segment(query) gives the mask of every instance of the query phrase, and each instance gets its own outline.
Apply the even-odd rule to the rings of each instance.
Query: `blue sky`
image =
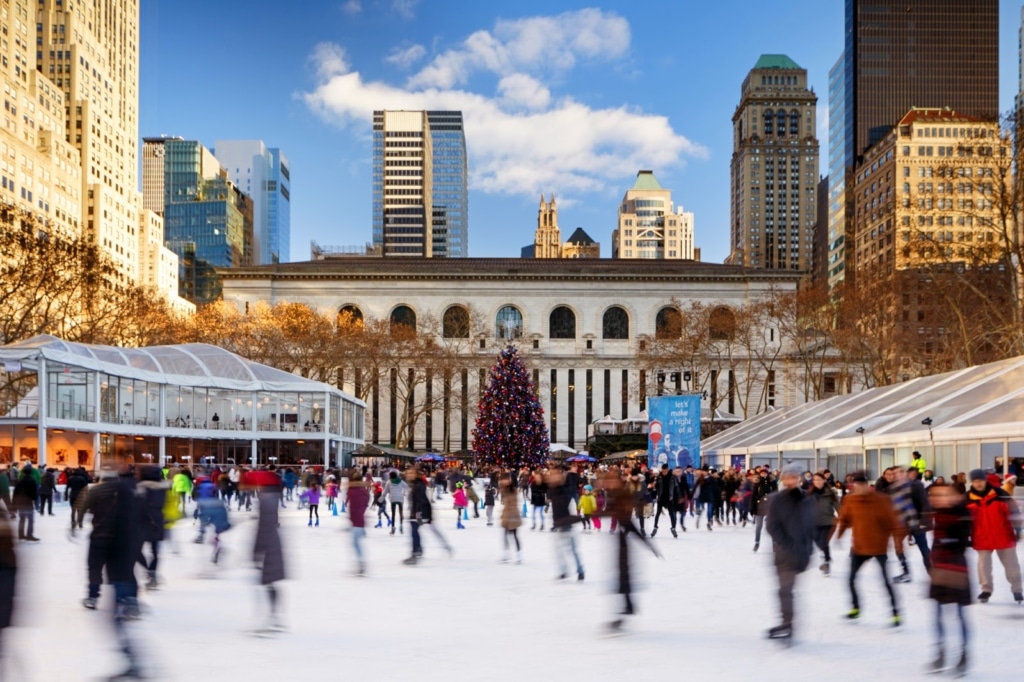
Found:
[[[310,239],[329,245],[360,245],[370,240],[370,112],[377,108],[451,108],[465,111],[470,169],[470,256],[518,256],[520,247],[533,241],[540,192],[557,194],[563,238],[582,225],[609,256],[618,202],[640,168],[651,168],[678,204],[695,213],[696,240],[705,261],[720,262],[728,255],[729,173],[732,139],[731,120],[743,78],[762,53],[785,53],[806,69],[819,99],[819,124],[827,122],[827,74],[843,47],[842,3],[838,0],[796,0],[768,5],[750,0],[650,2],[481,2],[474,0],[303,0],[288,3],[250,0],[142,0],[140,135],[178,135],[212,145],[216,139],[261,139],[289,155],[292,175],[291,260],[308,260]],[[1008,110],[1017,88],[1017,52],[1020,0],[1001,0],[1001,109]],[[819,126],[823,171],[827,161],[826,128]]]

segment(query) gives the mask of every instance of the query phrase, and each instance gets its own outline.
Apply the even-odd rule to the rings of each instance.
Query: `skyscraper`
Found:
[[[290,173],[287,159],[279,149],[266,147],[262,140],[217,140],[212,150],[234,184],[252,198],[254,215],[254,264],[271,264],[288,260],[290,236]]]
[[[160,152],[154,151],[152,164],[161,158],[164,165],[163,198],[164,231],[167,244],[180,258],[180,295],[194,302],[206,302],[219,293],[213,268],[250,265],[254,256],[253,236],[254,202],[228,178],[227,173],[213,153],[198,141],[175,138],[147,138],[145,148],[159,145]],[[145,202],[156,202],[148,195]],[[144,159],[151,155],[144,151]]]
[[[650,170],[641,170],[637,174],[633,187],[626,192],[621,202],[618,213],[618,227],[612,234],[612,257],[631,259],[694,259],[693,236],[693,214],[673,205],[671,190],[663,188]]]
[[[829,282],[832,287],[844,280],[850,257],[845,248],[848,236],[852,237],[852,212],[845,206],[851,201],[846,196],[851,183],[847,175],[867,148],[885,136],[911,107],[951,108],[960,113],[991,120],[998,116],[998,0],[845,0],[845,51],[830,76],[830,231]]]
[[[786,55],[762,55],[743,81],[740,102],[732,118],[734,129],[734,150],[731,165],[731,252],[727,263],[767,269],[809,271],[813,263],[813,240],[816,217],[816,188],[818,180],[819,145],[816,132],[816,94],[807,86],[807,72]]]
[[[80,176],[83,211],[86,215],[84,235],[103,247],[115,266],[117,283],[134,285],[139,279],[139,238],[141,203],[137,178],[138,156],[139,0],[111,0],[101,3],[40,0],[30,6],[26,3],[20,20],[36,28],[35,49],[38,69],[48,76],[62,92],[66,110],[65,137],[80,153],[81,172]]]
[[[374,111],[373,138],[373,243],[385,256],[415,255],[431,257],[466,257],[468,253],[468,174],[465,141],[461,111]]]

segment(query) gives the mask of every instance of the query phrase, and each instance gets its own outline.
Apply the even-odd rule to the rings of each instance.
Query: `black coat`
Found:
[[[25,471],[19,478],[14,488],[12,498],[13,505],[17,508],[21,509],[33,507],[38,497],[39,487],[34,478],[29,471]]]
[[[286,575],[282,544],[278,528],[279,524],[278,510],[281,503],[281,486],[261,488],[258,498],[258,509],[259,513],[252,559],[261,568],[261,585],[269,585],[284,579]]]
[[[155,543],[164,539],[164,508],[169,488],[168,484],[160,477],[154,480],[144,475],[144,479],[139,484],[137,488],[140,498],[140,516],[141,538],[143,542]],[[159,468],[155,473],[160,474]]]
[[[679,479],[676,478],[672,473],[663,476],[659,475],[657,479],[656,490],[657,500],[663,504],[673,504],[681,498]]]
[[[16,570],[16,559],[11,526],[5,516],[0,516],[0,631],[12,624],[12,618],[14,602]]]
[[[753,484],[751,495],[750,508],[750,514],[764,516],[767,512],[767,500],[772,491],[771,485],[765,478],[761,477]]]
[[[570,501],[574,492],[567,483],[550,488],[552,524],[555,529],[566,530],[574,523],[579,520],[578,516],[570,515],[569,510]]]
[[[699,495],[695,493],[697,500],[703,504],[715,504],[720,498],[720,492],[719,481],[710,475],[706,475],[701,482],[696,487],[699,491]]]
[[[129,477],[118,477],[105,480],[89,490],[86,510],[92,513],[93,532],[90,536],[90,544],[102,546],[108,560],[106,564],[108,580],[112,583],[132,581],[134,565],[142,546],[142,534],[140,522],[140,504],[135,492],[135,480]]]
[[[68,499],[73,505],[82,490],[88,486],[89,482],[85,474],[77,470],[68,477],[66,491]]]
[[[806,570],[813,552],[814,523],[813,514],[813,503],[798,486],[775,494],[769,499],[766,529],[774,544],[776,566],[781,569],[800,572]]]
[[[45,471],[42,475],[39,488],[39,495],[45,497],[52,495],[55,489],[55,478],[53,472],[49,471]]]
[[[409,497],[411,506],[410,513],[410,517],[414,520],[420,521],[424,523],[430,523],[432,519],[432,508],[427,491],[426,482],[422,479],[417,477],[410,485]]]

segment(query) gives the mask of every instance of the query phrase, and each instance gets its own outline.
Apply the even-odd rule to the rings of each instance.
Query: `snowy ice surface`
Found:
[[[146,616],[130,628],[158,679],[195,681],[347,679],[442,681],[479,678],[490,681],[651,679],[778,680],[918,680],[933,654],[933,603],[926,599],[927,583],[917,548],[909,548],[915,582],[897,587],[906,625],[896,631],[887,625],[889,609],[876,564],[868,564],[858,576],[863,615],[860,623],[849,624],[841,617],[850,608],[847,584],[849,537],[834,545],[833,576],[820,575],[817,558],[798,582],[796,642],[788,650],[764,638],[766,629],[777,622],[776,586],[767,534],[758,553],[752,553],[753,527],[724,526],[708,533],[687,519],[688,532],[674,540],[664,519],[655,543],[665,557],[661,561],[633,542],[633,564],[643,588],[635,597],[639,612],[628,624],[629,637],[604,638],[602,627],[621,604],[611,590],[616,575],[614,545],[607,531],[579,535],[587,579],[557,581],[552,533],[521,528],[524,564],[501,564],[501,527],[486,527],[482,514],[458,531],[448,499],[434,505],[439,527],[456,550],[450,559],[428,531],[424,536],[425,559],[415,568],[401,564],[411,549],[408,523],[403,536],[368,527],[368,577],[354,577],[347,517],[321,512],[321,527],[307,528],[305,514],[292,508],[280,515],[290,580],[280,583],[286,632],[267,639],[246,634],[262,621],[265,602],[249,560],[256,512],[231,512],[235,527],[223,536],[225,551],[220,568],[209,565],[210,547],[193,544],[196,532],[189,519],[173,531],[180,555],[163,544],[160,591],[140,594]],[[97,680],[123,668],[111,628],[111,588],[104,585],[100,611],[84,610],[87,537],[67,540],[68,507],[58,504],[55,517],[36,518],[37,545],[20,544],[19,624],[5,635],[6,661],[0,679],[13,682]],[[981,681],[1017,678],[1024,609],[1014,604],[998,564],[993,601],[967,609],[972,631],[970,677]],[[959,632],[948,612],[949,649],[959,648]]]

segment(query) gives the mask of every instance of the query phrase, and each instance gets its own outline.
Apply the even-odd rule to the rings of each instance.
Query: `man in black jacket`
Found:
[[[556,545],[556,555],[559,567],[559,579],[565,579],[568,575],[568,565],[565,557],[571,554],[576,567],[578,581],[584,580],[585,575],[572,526],[580,520],[579,516],[571,515],[569,507],[573,496],[564,471],[561,467],[555,466],[548,473],[546,481],[549,487],[549,494],[551,501],[552,529],[557,534]]]
[[[771,496],[768,505],[767,530],[774,543],[775,566],[779,582],[779,595],[782,623],[768,631],[769,639],[791,639],[794,614],[793,591],[797,575],[806,570],[813,552],[813,508],[800,487],[802,466],[795,464],[789,464],[784,467],[781,477],[785,489]]]
[[[34,523],[35,507],[39,491],[39,487],[33,475],[31,464],[27,464],[23,467],[13,492],[12,501],[19,515],[19,522],[18,531],[19,539],[31,542],[36,542],[40,539],[34,536]]]
[[[656,505],[653,530],[650,537],[655,537],[658,530],[659,519],[663,509],[667,510],[671,525],[671,532],[674,537],[678,537],[676,530],[676,502],[681,496],[679,488],[679,479],[670,472],[668,464],[663,464],[661,468],[655,483]]]
[[[67,483],[66,493],[71,509],[71,529],[74,530],[77,525],[80,530],[83,526],[84,509],[77,503],[81,493],[89,484],[89,479],[84,469],[80,467],[70,473]]]
[[[750,507],[750,512],[755,516],[755,537],[754,552],[758,551],[765,518],[768,508],[768,497],[774,490],[772,484],[768,478],[769,473],[765,470],[755,470],[755,480],[752,487]]]

